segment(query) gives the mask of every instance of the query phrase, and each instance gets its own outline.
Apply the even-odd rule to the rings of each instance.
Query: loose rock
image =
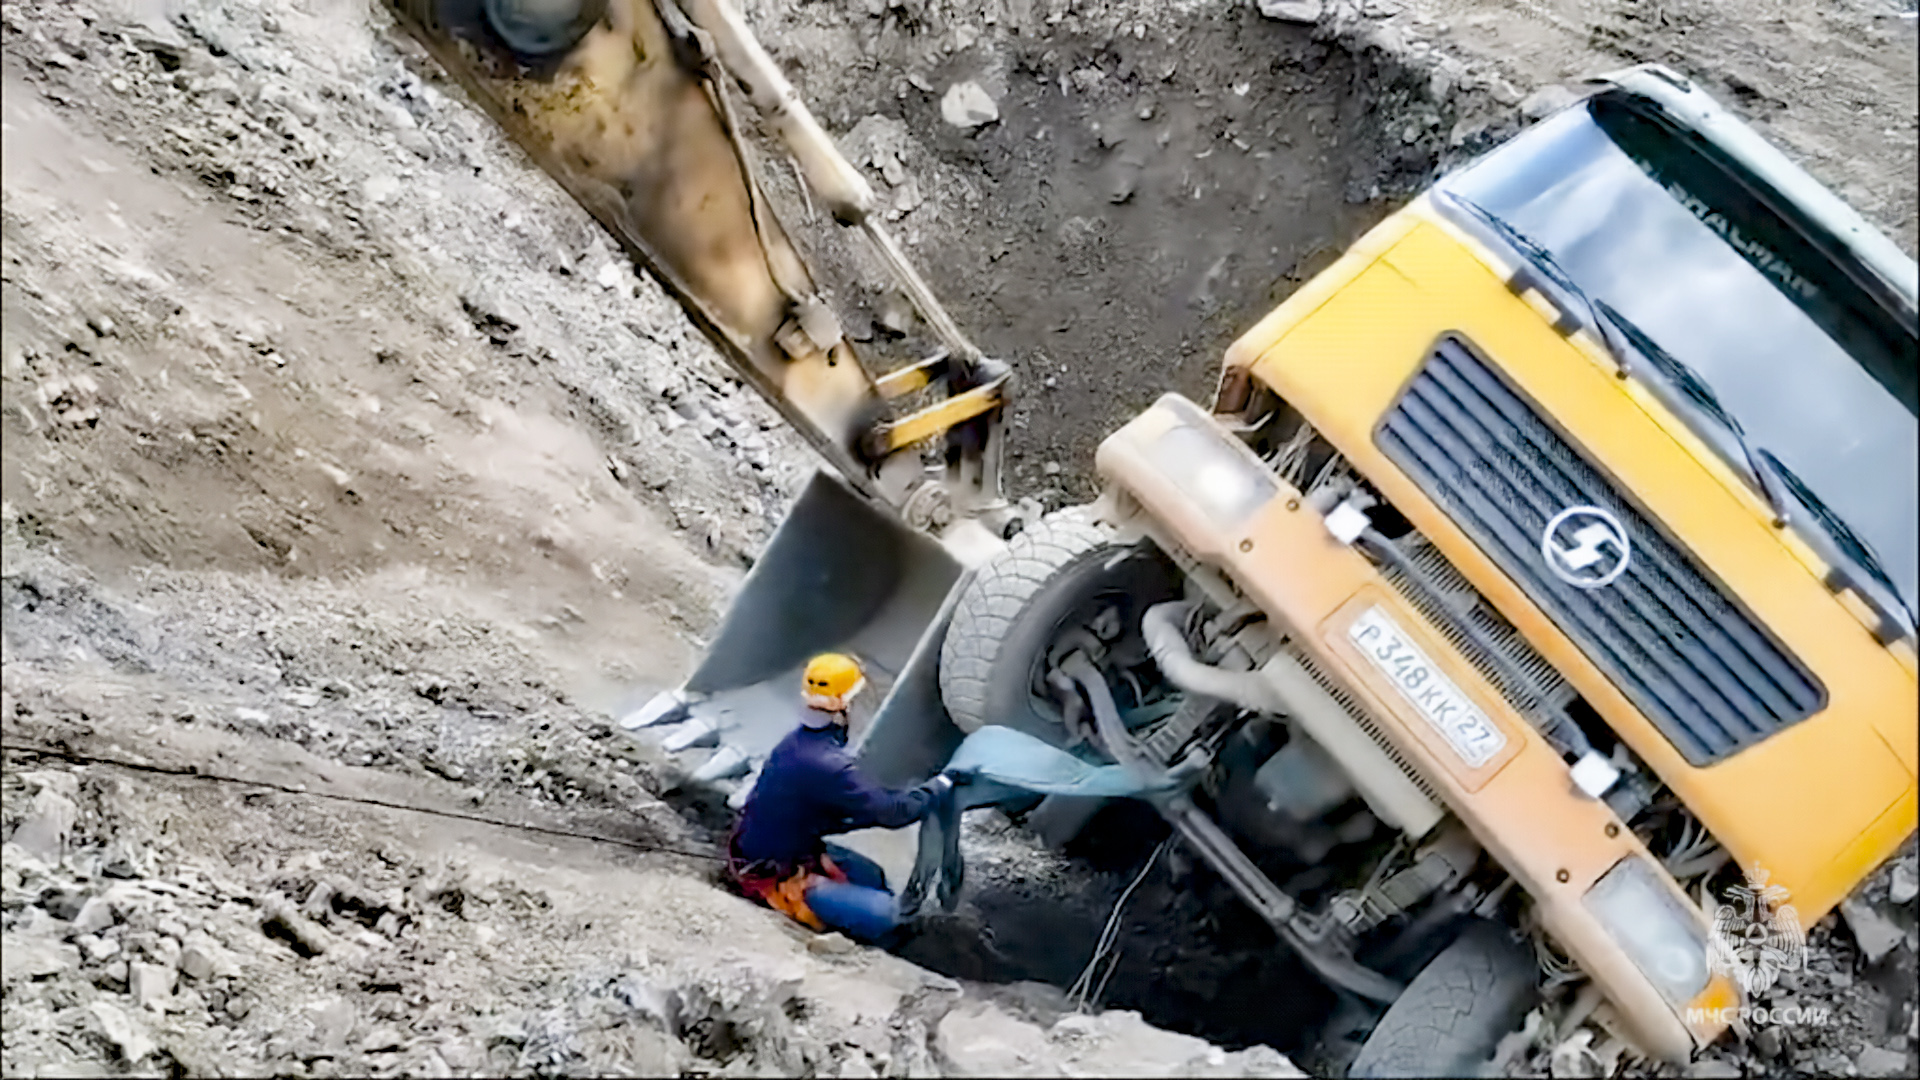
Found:
[[[34,856],[49,862],[58,862],[65,853],[68,836],[78,818],[78,808],[71,798],[49,787],[44,789],[34,797],[30,816],[17,828],[9,840]]]
[[[179,971],[195,981],[207,979],[214,971],[214,960],[205,949],[196,945],[188,945],[182,949],[179,961]]]
[[[1814,1056],[1811,1070],[1817,1074],[1830,1077],[1855,1075],[1856,1069],[1852,1061],[1845,1054],[1834,1051],[1824,1051]]]
[[[64,920],[73,920],[77,918],[88,900],[87,894],[77,889],[61,888],[50,891],[42,900],[42,905],[54,918]]]
[[[81,934],[97,934],[114,924],[115,918],[111,903],[103,895],[87,898],[73,917],[72,921],[75,932]]]
[[[107,1040],[116,1047],[122,1059],[131,1065],[137,1065],[157,1048],[143,1023],[109,1001],[95,1001],[89,1007]]]
[[[1259,0],[1259,10],[1263,16],[1279,21],[1303,24],[1313,24],[1319,21],[1323,13],[1321,0]]]
[[[1901,1077],[1914,1075],[1910,1065],[1910,1055],[1906,1051],[1870,1045],[1861,1051],[1855,1063],[1860,1075],[1867,1077]]]
[[[941,111],[943,119],[951,125],[962,129],[971,130],[996,121],[999,117],[999,109],[991,96],[975,82],[967,81],[951,85],[941,100]]]
[[[141,962],[130,964],[128,977],[129,993],[137,1005],[149,1008],[157,1008],[164,1000],[172,995],[177,985],[177,972],[173,967],[158,964]]]
[[[331,937],[325,929],[303,915],[283,899],[268,899],[262,928],[269,936],[283,938],[298,952],[306,956],[313,956],[326,952],[332,943]]]
[[[1863,898],[1856,896],[1843,901],[1840,906],[1840,911],[1863,955],[1869,963],[1876,963],[1904,941],[1905,935],[1900,928]]]
[[[842,955],[854,951],[857,947],[855,943],[837,931],[824,934],[817,934],[808,940],[808,951],[818,955]]]
[[[122,880],[133,880],[143,877],[140,853],[125,845],[117,843],[109,852],[100,872],[107,877]]]
[[[1889,891],[1889,899],[1896,905],[1906,905],[1912,902],[1920,892],[1920,882],[1917,878],[1913,865],[1904,860],[1895,864],[1890,872]]]
[[[45,939],[23,940],[8,935],[3,951],[5,955],[0,961],[4,966],[6,981],[11,982],[17,975],[36,980],[62,974],[80,966],[80,952],[75,946]]]

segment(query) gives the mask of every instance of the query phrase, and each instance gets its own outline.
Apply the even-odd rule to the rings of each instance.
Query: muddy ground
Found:
[[[220,0],[9,0],[0,6],[5,86],[0,438],[4,541],[4,1072],[1061,1074],[1111,1072],[1274,1075],[1340,1061],[1306,1032],[1331,1004],[1239,906],[1174,848],[1159,855],[1125,910],[1112,973],[1082,1015],[1064,993],[1086,969],[1104,919],[1165,835],[1157,822],[1119,815],[1063,859],[991,815],[971,824],[969,901],[891,956],[809,937],[712,887],[717,803],[613,720],[686,673],[730,592],[811,466],[805,453],[646,280],[363,0],[307,0],[269,8]],[[1267,19],[1246,3],[1124,0],[822,0],[746,6],[775,54],[896,209],[895,226],[966,327],[1020,369],[1014,486],[1054,504],[1083,497],[1093,444],[1112,423],[1169,388],[1204,397],[1223,344],[1427,178],[1552,104],[1539,88],[1632,59],[1659,59],[1703,79],[1912,249],[1915,86],[1911,4],[1462,2],[1328,3],[1312,24]],[[1696,1070],[1912,1072],[1912,854],[1873,882],[1855,916],[1816,929],[1816,965],[1779,993],[1835,1007],[1838,1023],[1728,1047]],[[802,231],[870,335],[898,354],[886,302],[820,227]],[[996,101],[997,122],[963,131],[941,117],[947,87],[969,79]],[[1508,1056],[1514,1072],[1546,1072],[1555,1040],[1542,1037]]]

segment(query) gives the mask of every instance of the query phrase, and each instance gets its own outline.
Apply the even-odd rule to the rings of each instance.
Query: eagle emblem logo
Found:
[[[1727,891],[1729,902],[1716,905],[1708,951],[1709,967],[1735,981],[1750,998],[1772,987],[1783,972],[1798,970],[1804,958],[1805,937],[1795,908],[1788,901],[1789,891],[1778,884],[1768,884],[1769,872],[1756,863],[1745,871],[1746,883],[1733,885]]]

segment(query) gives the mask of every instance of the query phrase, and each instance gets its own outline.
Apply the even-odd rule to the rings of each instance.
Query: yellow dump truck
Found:
[[[761,557],[699,671],[634,721],[704,716],[750,757],[778,738],[753,719],[788,693],[807,654],[831,648],[860,653],[888,692],[859,727],[868,766],[899,782],[940,769],[964,734],[989,723],[1018,727],[1092,759],[1195,778],[1153,801],[1183,839],[1333,988],[1362,1003],[1355,1075],[1462,1074],[1486,1059],[1549,987],[1559,1021],[1595,1020],[1650,1057],[1679,1062],[1722,1034],[1804,946],[1800,930],[1834,907],[1916,829],[1917,287],[1915,262],[1686,79],[1649,65],[1594,81],[1590,95],[1435,183],[1245,333],[1228,351],[1215,400],[1206,406],[1169,394],[1108,437],[1096,458],[1105,493],[1092,505],[1025,522],[998,492],[999,421],[1013,383],[959,331],[872,216],[872,198],[724,0],[394,0],[395,10],[481,103],[682,301],[728,359],[812,441],[827,461]],[[857,356],[762,191],[746,109],[839,221],[872,245],[947,349],[930,357]],[[1073,832],[1089,808],[1054,799],[1027,817],[1055,841]],[[1289,894],[1267,871],[1292,864],[1327,867],[1321,884]]]
[[[1169,397],[1116,433],[1099,451],[1110,521],[1167,553],[1220,611],[1251,604],[1266,622],[1243,649],[1248,667],[1287,672],[1296,717],[1319,690],[1329,731],[1348,725],[1326,749],[1417,840],[1458,821],[1524,894],[1524,921],[1580,966],[1642,1049],[1676,1061],[1722,1030],[1743,990],[1769,984],[1766,955],[1742,954],[1695,887],[1728,861],[1807,925],[1830,910],[1915,829],[1915,264],[1733,119],[1673,74],[1647,67],[1611,78],[1600,92],[1448,177],[1369,234],[1233,345],[1211,414]],[[1381,1042],[1421,1027],[1396,1004],[1359,1063],[1417,1069],[1434,1048]],[[1364,892],[1333,909],[1371,923],[1383,906]]]

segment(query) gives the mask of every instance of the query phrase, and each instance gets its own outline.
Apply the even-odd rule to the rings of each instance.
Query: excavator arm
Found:
[[[877,218],[870,186],[837,149],[727,0],[387,0],[402,24],[497,123],[671,293],[732,366],[785,417],[860,496],[886,510],[906,512],[914,528],[939,530],[953,520],[986,516],[1002,532],[1009,513],[999,487],[1000,422],[1009,383],[1007,366],[988,359],[962,334]],[[877,375],[864,363],[761,187],[756,150],[744,134],[742,111],[750,108],[796,163],[812,197],[846,230],[860,233],[944,347],[943,354]],[[927,442],[945,439],[944,462],[930,471],[922,463]]]
[[[967,340],[879,221],[869,185],[840,153],[727,0],[383,0],[453,79],[644,268],[672,294],[728,362],[808,440],[830,468],[814,475],[754,565],[701,663],[685,684],[639,712],[646,721],[692,716],[726,732],[727,745],[757,756],[783,735],[801,667],[813,652],[836,650],[858,654],[885,700],[868,727],[867,759],[900,780],[939,766],[957,736],[940,705],[936,669],[941,637],[964,575],[1022,524],[1000,490],[1000,451],[1010,372]],[[856,350],[763,189],[757,147],[744,124],[747,109],[797,167],[813,204],[828,209],[848,242],[867,244],[944,349],[875,370]]]

